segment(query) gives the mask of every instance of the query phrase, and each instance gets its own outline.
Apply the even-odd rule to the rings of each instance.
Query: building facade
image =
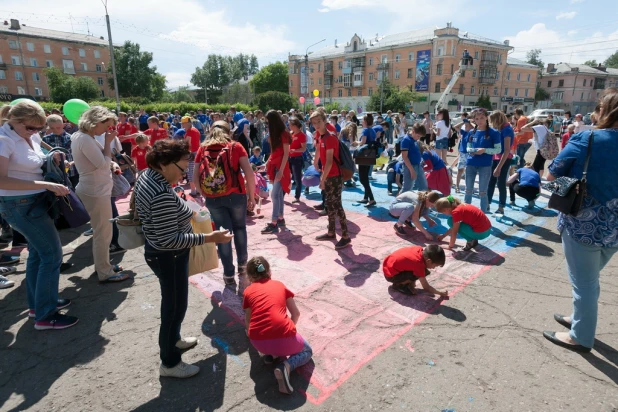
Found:
[[[371,95],[380,92],[381,79],[386,79],[398,87],[408,87],[421,95],[419,101],[412,102],[408,108],[417,112],[426,110],[433,111],[435,105],[456,72],[465,49],[474,59],[473,67],[462,75],[446,98],[449,110],[458,110],[465,106],[474,106],[481,95],[488,95],[494,108],[510,111],[515,107],[521,107],[528,111],[533,108],[538,67],[506,56],[511,49],[507,41],[503,43],[466,33],[460,35],[458,30],[448,23],[444,29],[426,29],[374,38],[367,40],[355,34],[347,44],[330,46],[305,56],[289,55],[289,93],[295,96],[303,96],[310,102],[312,91],[317,89],[323,102],[337,102],[352,109],[363,111]],[[395,110],[400,108],[383,108]]]
[[[101,97],[105,97],[114,95],[108,83],[108,67],[110,59],[109,42],[102,37],[96,37],[87,35],[36,28],[20,24],[18,20],[13,19],[0,25],[0,101],[5,101],[18,96],[31,96],[38,100],[46,101],[50,99],[49,90],[44,69],[51,67],[58,67],[66,74],[89,77],[99,86]]]
[[[581,64],[560,63],[556,64],[550,63],[543,72],[542,77],[539,81],[541,87],[549,93],[549,99],[544,106],[569,111],[574,115],[578,113],[586,114],[594,111],[601,93],[606,88],[618,86],[618,69],[608,68],[601,65],[594,67]]]

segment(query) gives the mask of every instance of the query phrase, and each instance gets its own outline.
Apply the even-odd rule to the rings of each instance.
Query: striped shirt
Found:
[[[171,186],[160,173],[152,169],[147,169],[140,176],[135,186],[135,203],[137,212],[143,226],[143,230],[146,240],[154,249],[167,251],[185,249],[204,244],[206,240],[204,234],[194,234],[191,224],[193,213],[186,204],[173,190]]]

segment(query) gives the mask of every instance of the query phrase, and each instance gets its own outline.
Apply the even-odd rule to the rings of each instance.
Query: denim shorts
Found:
[[[439,150],[446,149],[448,149],[448,138],[444,139],[436,140],[435,143],[435,148]]]

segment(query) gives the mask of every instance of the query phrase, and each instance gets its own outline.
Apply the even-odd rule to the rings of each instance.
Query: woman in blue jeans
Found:
[[[615,160],[615,154],[618,150],[618,88],[605,89],[600,99],[598,130],[586,131],[573,135],[567,145],[549,167],[548,182],[562,176],[581,178],[591,137],[592,141],[589,164],[587,171],[587,189],[582,208],[577,216],[560,214],[558,222],[570,281],[572,286],[573,310],[570,316],[554,315],[556,321],[570,330],[570,332],[544,332],[544,337],[553,343],[571,350],[585,353],[590,351],[594,344],[598,310],[598,300],[600,292],[599,274],[618,249],[618,226],[615,219],[618,214],[618,164]]]
[[[479,185],[480,209],[485,213],[488,208],[488,201],[487,192],[490,178],[492,171],[492,159],[494,155],[501,153],[501,136],[499,132],[489,126],[487,110],[483,108],[474,110],[473,115],[476,126],[468,135],[467,142],[467,149],[466,176],[465,175],[466,187],[464,201],[469,204],[472,202],[472,198],[476,177],[479,176]]]
[[[78,318],[61,314],[58,310],[69,305],[71,301],[67,299],[59,299],[58,295],[60,266],[62,262],[62,248],[59,236],[52,219],[48,213],[50,198],[50,193],[56,196],[65,196],[69,194],[69,189],[63,185],[43,181],[42,167],[45,157],[41,149],[41,139],[37,133],[45,128],[46,120],[44,111],[37,103],[28,100],[0,109],[0,118],[3,123],[0,129],[0,213],[1,217],[24,236],[28,242],[29,254],[26,267],[26,287],[29,309],[34,312],[36,330],[69,328],[78,322]]]
[[[246,222],[247,208],[251,209],[254,204],[255,181],[253,171],[246,152],[240,144],[231,141],[229,125],[224,121],[215,121],[211,129],[209,137],[204,141],[196,154],[193,180],[196,187],[205,200],[205,204],[209,211],[215,225],[231,231],[234,235],[234,241],[237,257],[238,273],[242,274],[248,259]],[[229,286],[235,285],[235,270],[231,243],[218,244],[218,250],[224,271],[223,276],[225,284]],[[217,182],[223,182],[213,185],[212,175]],[[244,179],[241,173],[241,169],[244,174]]]
[[[492,173],[488,187],[488,207],[487,212],[489,212],[489,205],[491,204],[496,185],[497,184],[499,192],[499,206],[496,213],[503,214],[507,198],[507,191],[506,184],[512,156],[510,153],[510,149],[514,136],[514,130],[508,122],[505,114],[498,110],[493,112],[489,117],[490,123],[496,130],[500,130],[501,142],[501,152],[493,156]]]

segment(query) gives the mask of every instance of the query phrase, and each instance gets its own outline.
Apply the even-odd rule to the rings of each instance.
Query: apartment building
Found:
[[[467,33],[462,33],[449,22],[446,27],[438,29],[424,29],[368,39],[362,38],[355,33],[347,44],[334,44],[305,56],[299,55],[289,55],[289,93],[295,96],[310,96],[313,90],[318,89],[324,102],[337,102],[356,110],[364,110],[370,96],[380,92],[381,79],[385,79],[400,87],[408,87],[420,94],[420,100],[412,103],[408,109],[417,111],[432,110],[458,68],[465,49],[474,59],[472,70],[464,72],[447,97],[448,110],[457,110],[463,106],[473,106],[481,95],[488,95],[494,108],[509,111],[516,107],[521,107],[528,112],[533,107],[538,68],[525,62],[507,57],[508,53],[512,48],[507,41],[500,42]]]
[[[102,37],[43,29],[32,27],[22,24],[18,20],[12,19],[0,24],[0,101],[9,101],[17,97],[30,96],[43,101],[49,100],[49,90],[44,69],[51,67],[57,67],[63,70],[66,74],[91,77],[100,88],[101,97],[114,95],[108,84],[108,68],[110,57],[108,41]]]
[[[549,101],[545,102],[546,107],[571,111],[574,115],[578,113],[585,114],[594,111],[600,94],[605,88],[618,87],[618,69],[604,67],[600,63],[596,68],[581,64],[561,63],[556,64],[550,63],[543,72],[542,77],[539,81],[541,87],[545,89],[550,95]]]

